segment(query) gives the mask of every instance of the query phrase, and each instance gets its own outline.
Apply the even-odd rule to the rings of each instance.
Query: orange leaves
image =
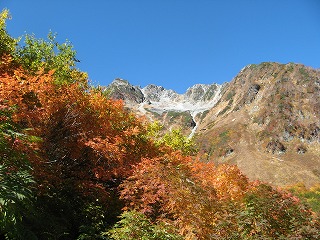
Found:
[[[261,236],[267,236],[273,239],[279,236],[296,239],[309,239],[309,237],[297,236],[306,230],[305,226],[309,225],[308,228],[313,231],[317,230],[313,229],[313,223],[310,223],[311,217],[311,212],[292,195],[280,189],[275,189],[268,185],[264,184],[256,184],[253,188],[249,190],[243,200],[245,210],[239,218],[240,222],[239,224],[245,231],[247,235],[252,237]],[[318,239],[312,237],[310,239]],[[244,225],[245,221],[248,224]]]
[[[35,76],[27,76],[21,68],[17,67],[16,68],[14,64],[10,64],[11,58],[4,56],[1,61],[0,90],[0,101],[8,106],[12,106],[14,105],[18,107],[19,111],[15,114],[15,118],[25,121],[29,121],[30,124],[30,118],[39,119],[41,114],[42,106],[46,104],[47,98],[53,94],[52,77],[53,72],[49,72],[48,74],[44,74],[40,72]],[[13,67],[6,70],[5,67]]]
[[[301,205],[297,198],[279,189],[275,189],[270,186],[255,182],[250,182],[240,171],[236,166],[228,165],[215,166],[211,163],[193,162],[190,158],[182,156],[180,152],[171,152],[156,158],[146,158],[136,166],[132,175],[121,186],[121,198],[127,202],[125,210],[138,210],[155,222],[169,222],[187,239],[220,239],[229,238],[240,239],[252,236],[274,237],[277,233],[287,237],[291,229],[295,228],[301,224],[305,224],[306,216],[312,216],[310,212]]]
[[[139,208],[144,212],[150,214],[157,210],[155,210],[152,205],[163,200],[160,199],[166,194],[164,186],[164,183],[161,178],[161,169],[159,159],[144,159],[136,166],[134,173],[122,186],[123,190],[121,194],[122,198],[128,201],[129,205],[133,205]]]
[[[241,172],[235,165],[229,165],[225,164],[219,165],[216,168],[213,163],[203,164],[205,163],[195,163],[196,167],[194,168],[196,176],[200,178],[202,182],[206,187],[210,185],[215,188],[218,198],[228,200],[234,200],[242,197],[245,193],[250,187],[249,179],[244,175]]]
[[[219,208],[216,200],[214,191],[206,191],[193,173],[192,164],[192,158],[181,155],[181,152],[176,152],[168,153],[161,157],[150,159],[144,159],[135,169],[133,175],[126,180],[122,185],[121,197],[127,201],[127,207],[136,209],[148,215],[151,219],[155,219],[163,221],[173,221],[174,225],[179,229],[181,234],[188,235],[199,238],[199,233],[204,232],[205,225],[209,226],[214,222],[214,218],[210,214],[213,210]]]
[[[85,142],[85,145],[89,147],[93,150],[94,154],[97,158],[92,160],[92,167],[96,166],[95,175],[100,179],[108,180],[113,177],[117,177],[127,175],[125,170],[124,163],[124,156],[125,154],[119,146],[121,139],[116,137],[117,138],[111,139],[107,138],[103,139],[99,137]],[[119,142],[115,141],[118,138]],[[97,172],[97,168],[99,171]]]
[[[196,161],[186,155],[188,149],[193,147],[180,133],[176,132],[167,138],[165,144],[157,144],[152,141],[146,125],[131,113],[124,109],[123,102],[107,99],[101,90],[85,88],[84,82],[69,81],[73,83],[56,85],[53,78],[53,70],[47,73],[39,72],[31,76],[15,65],[10,57],[4,55],[0,64],[0,111],[5,111],[15,106],[14,123],[28,129],[28,133],[41,137],[42,141],[35,141],[28,146],[33,151],[24,151],[32,163],[39,195],[56,194],[73,201],[74,197],[81,200],[84,205],[97,201],[104,206],[106,210],[114,214],[114,209],[107,209],[108,203],[120,206],[119,195],[126,203],[126,209],[134,209],[142,212],[153,222],[173,225],[186,239],[213,239],[251,237],[260,233],[264,236],[276,236],[275,232],[287,233],[285,229],[293,229],[301,222],[305,225],[309,212],[300,203],[298,199],[280,190],[258,183],[251,183],[236,166],[207,164]],[[22,149],[20,141],[13,141],[13,145]],[[6,121],[6,116],[2,115],[0,120]],[[264,231],[258,229],[264,224]],[[118,191],[121,182],[120,194]]]
[[[83,194],[92,190],[75,187],[84,185],[94,188],[107,187],[110,180],[117,179],[122,179],[130,175],[132,171],[132,166],[140,161],[142,157],[156,156],[157,152],[155,146],[147,137],[145,125],[132,114],[124,109],[122,101],[116,101],[107,99],[101,90],[85,88],[86,84],[76,82],[67,84],[56,84],[53,75],[54,71],[40,72],[30,75],[21,68],[15,65],[10,56],[3,56],[0,65],[0,106],[7,107],[15,105],[17,109],[14,116],[14,120],[30,130],[34,134],[42,137],[42,142],[37,143],[38,157],[33,160],[35,175],[39,181],[42,189],[46,189],[45,184],[51,188],[55,188],[59,191],[66,187],[81,190]]]

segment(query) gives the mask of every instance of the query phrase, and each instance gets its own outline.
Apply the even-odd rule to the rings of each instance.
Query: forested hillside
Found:
[[[252,182],[235,166],[223,164],[216,166],[212,163],[201,162],[192,140],[188,139],[176,130],[160,135],[158,125],[136,116],[124,108],[122,101],[113,100],[99,87],[94,87],[89,83],[87,74],[76,68],[76,53],[70,43],[57,43],[55,34],[49,33],[48,39],[38,39],[31,35],[24,36],[21,41],[10,36],[5,29],[9,11],[3,10],[0,18],[0,236],[8,239],[82,239],[306,239],[318,239],[320,230],[319,216],[314,206],[313,211],[305,200],[312,193],[315,198],[319,195],[319,187],[311,190],[295,188],[296,195],[300,195],[302,200],[288,191],[258,181]]]

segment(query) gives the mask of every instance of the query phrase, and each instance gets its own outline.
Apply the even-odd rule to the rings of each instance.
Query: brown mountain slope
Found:
[[[237,164],[242,171],[252,179],[258,179],[278,185],[287,185],[302,182],[309,186],[320,182],[320,71],[309,68],[299,64],[262,63],[258,65],[250,65],[244,68],[223,90],[220,101],[211,109],[199,124],[196,136],[196,140],[203,155],[202,160],[207,161],[213,161],[217,163],[230,163]]]

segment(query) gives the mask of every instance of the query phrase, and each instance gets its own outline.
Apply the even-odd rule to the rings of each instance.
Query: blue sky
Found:
[[[221,83],[230,81],[247,64],[269,61],[284,63],[293,62],[300,63],[316,68],[320,68],[320,1],[316,0],[171,0],[53,0],[49,1],[37,0],[24,1],[20,0],[0,0],[0,7],[9,9],[13,18],[6,24],[9,34],[16,37],[28,33],[33,33],[39,38],[45,38],[50,30],[57,33],[59,41],[63,42],[67,39],[73,44],[80,62],[77,67],[87,73],[94,84],[107,85],[115,78],[123,78],[135,85],[145,86],[152,83],[183,93],[189,87],[197,83]]]

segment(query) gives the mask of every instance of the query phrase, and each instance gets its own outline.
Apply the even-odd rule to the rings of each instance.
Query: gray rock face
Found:
[[[276,140],[273,140],[269,142],[266,147],[267,152],[274,154],[281,154],[286,152],[286,148],[285,147],[280,141]]]
[[[123,99],[127,105],[137,105],[146,103],[150,106],[149,110],[162,113],[161,112],[169,110],[177,111],[181,112],[186,111],[195,112],[193,111],[202,112],[211,108],[218,100],[222,86],[217,84],[197,84],[187,89],[186,94],[179,94],[172,90],[165,89],[164,87],[151,84],[143,88],[131,85],[128,81],[121,79],[116,79],[106,88],[109,92],[111,97],[115,99]]]
[[[158,86],[151,84],[144,88],[144,92],[145,98],[147,101],[160,101],[160,97],[162,93],[165,89],[161,86]]]
[[[171,127],[172,125],[179,126],[185,129],[189,129],[189,135],[191,138],[196,131],[199,119],[196,116],[212,108],[219,100],[221,96],[221,91],[225,85],[211,84],[197,84],[187,89],[186,93],[180,94],[172,90],[168,90],[161,86],[150,84],[143,88],[131,85],[128,81],[121,79],[116,79],[106,88],[110,93],[110,97],[117,99],[123,99],[128,107],[140,114],[147,116],[152,120],[159,120]]]
[[[124,100],[127,104],[137,104],[142,103],[145,99],[143,94],[141,91],[140,87],[131,85],[128,81],[121,79],[115,79],[111,84],[107,86],[106,91],[109,92],[111,98]]]
[[[259,91],[261,87],[259,87],[261,86],[257,84],[253,84],[250,86],[244,101],[245,101],[246,104],[248,104],[252,103]]]
[[[163,99],[170,99],[174,101],[174,100],[178,100],[180,98],[179,94],[172,90],[168,90],[164,88],[161,86],[150,84],[151,85],[147,85],[144,89],[143,87],[142,91],[146,100],[149,101],[159,102]]]
[[[185,99],[190,101],[191,102],[197,102],[201,101],[204,102],[212,100],[213,96],[214,97],[217,90],[218,86],[217,84],[197,84],[187,89],[189,90],[184,94],[184,96]]]

